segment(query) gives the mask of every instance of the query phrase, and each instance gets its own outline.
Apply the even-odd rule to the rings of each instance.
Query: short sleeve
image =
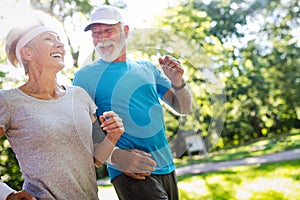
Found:
[[[94,82],[92,81],[95,80],[91,78],[92,74],[91,76],[87,71],[83,70],[80,70],[76,72],[72,83],[74,86],[78,86],[84,89],[90,97],[90,98],[94,99],[95,97],[95,90],[93,86],[94,86]],[[85,77],[90,77],[89,80]]]
[[[84,91],[87,97],[89,105],[89,113],[90,115],[94,115],[96,113],[97,107],[94,102],[88,94]]]
[[[3,96],[3,94],[4,93],[0,92],[0,126],[3,130],[5,134],[7,131],[8,125],[10,117],[10,114],[8,104],[5,100]]]
[[[96,112],[97,107],[94,102],[88,94],[84,89],[78,86],[79,87],[74,86],[77,88],[79,88],[77,89],[81,91],[80,92],[83,98],[87,101],[89,112],[90,115],[94,115]]]
[[[86,84],[84,80],[86,80],[82,78],[83,76],[81,75],[81,71],[79,71],[75,73],[74,78],[72,83],[74,83],[72,84],[80,87],[86,89],[87,85],[86,87]]]
[[[167,91],[171,88],[171,84],[168,78],[164,75],[160,69],[154,66],[153,65],[154,75],[155,73],[156,83],[157,91],[159,98],[162,98]]]

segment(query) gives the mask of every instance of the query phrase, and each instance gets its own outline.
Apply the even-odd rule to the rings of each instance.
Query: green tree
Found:
[[[202,47],[207,55],[218,68],[214,71],[223,75],[226,86],[226,123],[222,132],[222,136],[219,144],[221,148],[224,143],[228,146],[241,144],[254,138],[290,131],[294,128],[299,128],[299,79],[299,54],[299,39],[297,40],[295,32],[299,26],[299,0],[289,1],[284,4],[280,1],[262,1],[258,0],[248,1],[238,0],[218,1],[214,0],[207,3],[200,1],[187,1],[176,7],[170,9],[160,21],[160,26],[169,28],[176,33],[183,33]],[[200,124],[210,124],[209,119],[213,117],[213,113],[205,112],[212,103],[208,100],[210,96],[203,92],[196,100],[200,108]],[[199,87],[201,79],[196,73],[203,68],[202,61],[199,56],[195,72],[195,67],[188,66],[190,79]],[[202,126],[204,135],[207,127]],[[167,35],[166,39],[171,37]]]

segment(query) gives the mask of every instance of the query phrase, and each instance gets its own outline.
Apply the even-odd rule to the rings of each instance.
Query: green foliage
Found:
[[[0,48],[0,64],[4,63],[7,58],[6,53],[5,54],[4,48]],[[0,89],[2,89],[2,85],[3,79],[4,78],[6,73],[5,73],[1,71],[0,72]],[[4,40],[0,40],[0,46],[3,47],[4,47]]]
[[[272,197],[272,200],[289,200],[289,199],[285,197],[284,193],[273,190],[264,190],[266,191],[253,192],[252,197],[248,200],[266,200],[268,198]]]
[[[100,165],[102,166],[98,167],[95,168],[96,172],[96,176],[97,180],[100,179],[102,179],[108,177],[108,172],[106,166],[107,165]]]
[[[192,41],[201,46],[207,58],[211,60],[217,68],[212,68],[215,74],[221,75],[226,86],[226,103],[218,108],[224,108],[226,112],[225,122],[220,140],[214,148],[222,148],[234,145],[239,145],[257,138],[288,132],[294,128],[298,128],[300,123],[300,90],[300,86],[299,49],[299,41],[296,34],[296,29],[299,25],[299,0],[290,1],[283,5],[280,1],[262,1],[258,0],[252,1],[239,0],[223,1],[213,0],[208,3],[201,1],[187,1],[176,7],[170,8],[160,20],[159,27],[167,27],[175,33],[183,34]],[[215,117],[216,110],[212,110],[213,100],[218,94],[197,89],[197,86],[201,88],[210,88],[207,80],[203,79],[203,69],[208,66],[202,63],[202,58],[197,53],[193,47],[195,53],[192,66],[187,64],[190,58],[185,55],[183,65],[187,66],[188,76],[192,83],[191,88],[199,108],[197,112],[201,116],[193,120],[199,120],[201,133],[208,137],[207,144],[211,133],[208,129],[212,124],[211,120]],[[159,40],[164,42],[173,36],[169,34]]]
[[[19,191],[22,187],[23,179],[21,175],[20,169],[14,153],[10,147],[8,141],[5,136],[1,137],[0,138],[0,175],[1,181],[5,182],[6,183],[11,187]]]
[[[92,10],[93,6],[91,5],[90,0],[31,0],[31,5],[35,8],[39,10],[41,10],[62,21],[63,22],[68,17],[72,17],[77,13],[87,14],[88,13]]]
[[[243,199],[247,200],[254,199],[299,199],[300,179],[299,171],[300,161],[299,159],[297,160],[285,161],[266,164],[259,164],[248,166],[244,166],[228,168],[225,170],[208,172],[204,173],[189,175],[178,176],[179,197],[183,200],[192,200],[205,199],[209,200],[214,199],[230,199],[234,200]],[[247,145],[211,153],[209,157],[203,158],[202,162],[217,161],[226,161],[245,158],[251,156],[257,156],[286,150],[290,148],[293,149],[300,147],[300,136],[299,129],[288,135],[283,135],[268,139],[261,139]],[[177,159],[178,163],[185,165],[192,164],[186,162],[190,158]],[[196,164],[197,155],[195,155],[193,164]],[[100,193],[103,192],[100,187]]]
[[[0,71],[0,89],[2,89],[2,83],[3,81],[2,80],[5,76],[6,73]]]
[[[78,60],[80,52],[80,47],[76,43],[77,38],[72,40],[73,35],[78,29],[82,29],[82,25],[84,24],[88,17],[88,15],[93,8],[92,4],[91,4],[90,0],[52,0],[48,1],[42,0],[31,0],[31,4],[35,9],[40,10],[48,14],[56,19],[63,24],[65,24],[63,27],[67,37],[67,41],[69,46],[71,55],[73,59],[74,68],[78,68]]]

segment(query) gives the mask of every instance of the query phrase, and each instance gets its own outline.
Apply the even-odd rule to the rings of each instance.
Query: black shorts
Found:
[[[177,180],[174,170],[172,173],[164,175],[157,175],[153,174],[148,177],[144,180],[137,180],[130,177],[124,174],[119,175],[112,180],[112,183],[120,200],[178,200],[178,193]]]

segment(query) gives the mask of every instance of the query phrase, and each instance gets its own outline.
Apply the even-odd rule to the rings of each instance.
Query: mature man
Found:
[[[191,110],[191,96],[182,77],[184,71],[179,61],[169,55],[164,58],[158,58],[164,74],[150,62],[146,61],[135,61],[126,57],[126,39],[128,36],[129,26],[124,23],[120,11],[116,8],[111,6],[103,5],[96,8],[91,15],[89,24],[85,27],[85,31],[91,30],[94,44],[97,52],[100,56],[99,60],[83,68],[76,73],[73,83],[84,88],[94,100],[98,108],[97,115],[107,110],[112,110],[117,113],[123,120],[125,131],[116,145],[121,149],[137,149],[150,154],[157,164],[154,171],[147,175],[138,172],[146,172],[143,167],[127,162],[128,166],[133,165],[139,171],[133,172],[124,171],[124,163],[120,162],[125,159],[122,155],[121,151],[115,151],[112,157],[112,161],[115,165],[108,164],[108,169],[111,180],[120,199],[178,199],[178,190],[174,164],[171,151],[166,137],[164,124],[163,111],[159,99],[171,106],[174,110],[181,114],[188,114]]]

